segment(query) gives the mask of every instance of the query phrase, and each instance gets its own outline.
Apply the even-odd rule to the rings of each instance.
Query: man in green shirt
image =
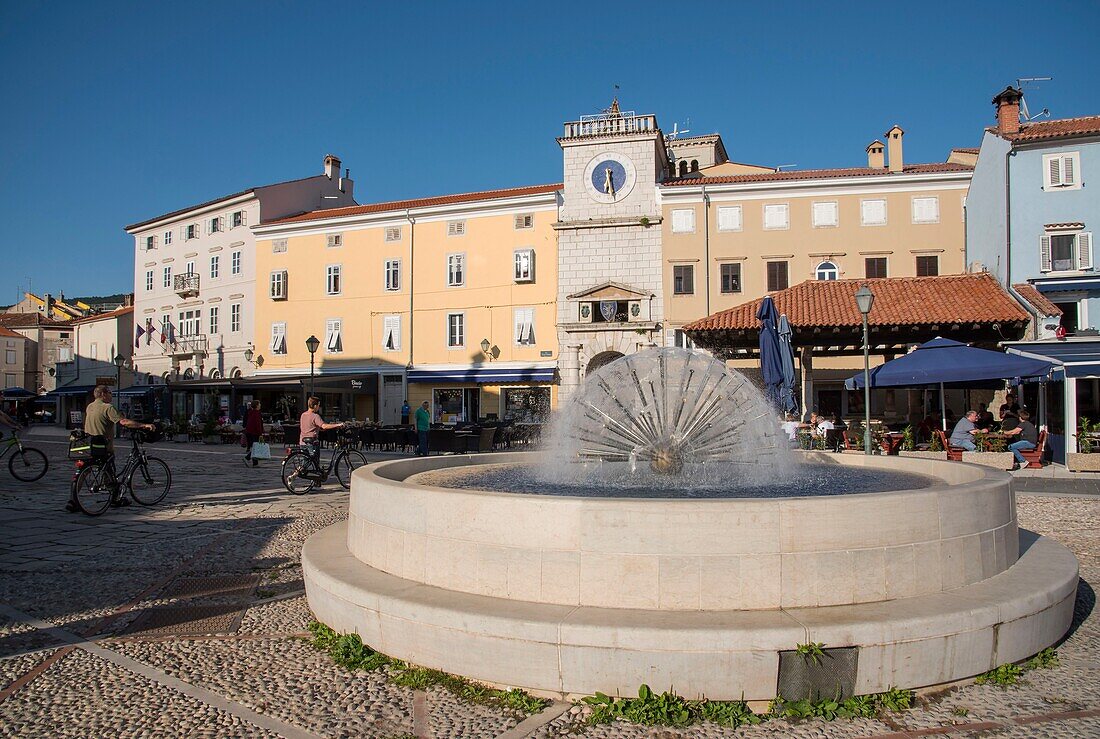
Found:
[[[415,413],[415,421],[418,434],[418,456],[427,456],[429,452],[428,441],[430,422],[429,401],[425,400],[417,409]]]
[[[154,431],[156,426],[123,418],[115,407],[111,405],[112,393],[110,387],[99,385],[93,391],[94,401],[87,406],[84,416],[84,432],[97,441],[106,445],[108,457],[104,464],[114,472],[114,449],[115,423],[119,424],[125,428],[140,430]],[[112,505],[117,506],[129,505],[130,501],[122,496],[116,482]],[[80,510],[73,496],[65,507],[69,512],[76,512]]]

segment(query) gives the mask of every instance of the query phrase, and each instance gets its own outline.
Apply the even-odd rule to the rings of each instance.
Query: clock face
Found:
[[[636,171],[632,161],[624,155],[612,152],[604,152],[594,157],[587,166],[584,175],[585,186],[591,198],[601,203],[615,203],[625,198],[633,188],[636,180]]]

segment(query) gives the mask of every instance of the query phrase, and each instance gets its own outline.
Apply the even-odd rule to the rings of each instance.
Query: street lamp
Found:
[[[491,345],[490,341],[486,338],[483,338],[480,344],[483,354],[484,354],[491,359],[490,351]]]
[[[254,351],[251,346],[245,349],[244,354],[245,361],[249,363],[252,363],[254,356]]]
[[[320,344],[320,340],[313,334],[306,340],[306,346],[310,354],[310,396],[314,396],[314,366],[315,354]]]
[[[869,337],[868,316],[872,309],[874,301],[874,295],[867,285],[862,285],[855,294],[856,303],[862,316],[864,359],[864,398],[865,412],[864,445],[866,455],[870,455],[872,447],[870,425],[870,388],[869,365]]]

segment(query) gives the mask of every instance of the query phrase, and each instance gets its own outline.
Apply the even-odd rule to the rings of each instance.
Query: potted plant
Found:
[[[1076,472],[1100,472],[1100,453],[1096,453],[1100,440],[1096,436],[1100,429],[1100,421],[1092,422],[1086,417],[1079,417],[1078,431],[1075,435],[1077,448],[1077,452],[1066,452],[1066,465],[1068,470]]]
[[[992,439],[985,433],[974,434],[975,451],[964,451],[962,455],[962,461],[988,466],[998,469],[1011,470],[1015,463],[1014,455],[1007,450],[1007,445],[1004,439]]]
[[[207,416],[204,422],[202,429],[203,444],[221,444],[221,439],[216,420],[211,416]]]
[[[944,450],[938,434],[933,433],[926,449],[920,449],[916,443],[915,429],[910,425],[903,430],[903,439],[898,456],[930,459],[947,460],[947,452]]]

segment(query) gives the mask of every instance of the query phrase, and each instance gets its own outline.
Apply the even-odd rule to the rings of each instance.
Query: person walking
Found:
[[[403,403],[400,413],[401,423],[402,426],[408,426],[410,422],[410,415],[411,409],[407,398]]]
[[[418,434],[418,456],[428,456],[429,450],[428,435],[429,437],[430,422],[429,401],[425,400],[417,409],[415,413],[415,421]]]
[[[111,405],[112,391],[108,386],[97,385],[93,392],[93,401],[85,409],[83,431],[90,436],[93,443],[105,445],[107,456],[104,466],[109,468],[114,479],[114,440],[116,423],[127,429],[154,431],[156,427],[152,424],[143,423],[122,417],[117,409]],[[116,480],[116,484],[111,505],[117,507],[129,505],[130,501],[122,496],[121,489]],[[81,511],[75,499],[75,485],[65,509],[70,512]]]
[[[258,466],[258,460],[252,458],[252,449],[253,445],[260,440],[264,433],[262,415],[260,409],[260,402],[254,399],[249,405],[245,413],[244,420],[244,434],[246,438],[247,449],[245,457],[246,463],[251,461],[253,467]]]

